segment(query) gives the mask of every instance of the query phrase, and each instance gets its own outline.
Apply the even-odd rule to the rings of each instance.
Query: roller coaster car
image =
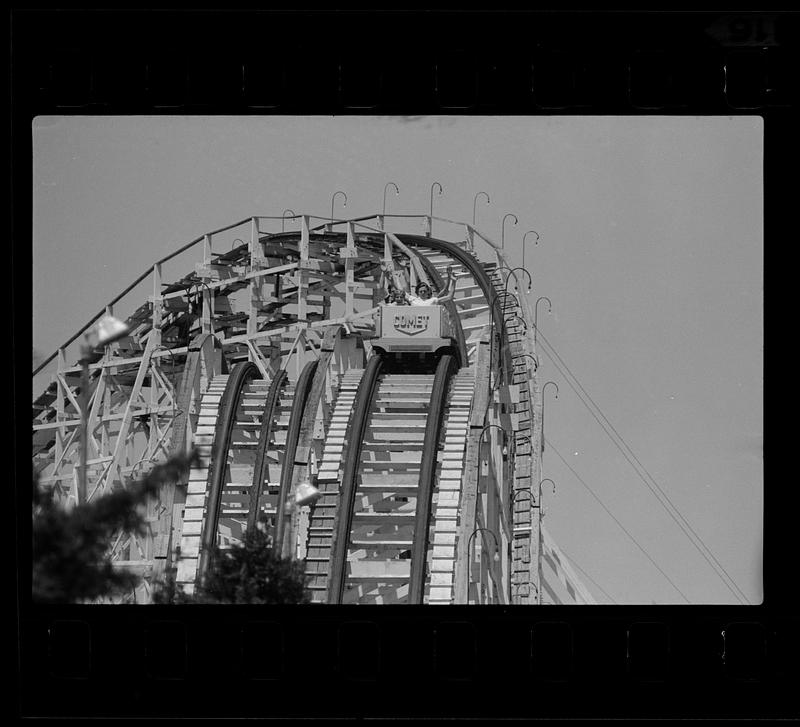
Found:
[[[435,304],[430,306],[406,306],[382,305],[375,315],[376,337],[372,342],[373,348],[382,353],[393,353],[397,354],[413,352],[438,354],[457,348],[455,329],[448,310],[442,305]]]

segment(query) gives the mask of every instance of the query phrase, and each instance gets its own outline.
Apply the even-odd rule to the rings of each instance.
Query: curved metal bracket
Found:
[[[504,249],[504,230],[505,222],[508,217],[514,217],[514,225],[518,225],[518,219],[516,215],[512,213],[507,213],[503,218],[501,225],[501,249]]]
[[[334,217],[334,203],[336,196],[340,194],[344,196],[344,201],[343,206],[346,207],[347,203],[347,196],[345,192],[338,190],[332,195],[331,202],[331,214],[330,218],[333,223]]]
[[[525,267],[525,240],[528,234],[536,234],[536,239],[535,244],[538,245],[539,239],[539,234],[534,230],[529,230],[523,235],[522,246],[522,266]]]
[[[443,192],[443,187],[439,182],[435,182],[431,185],[430,192],[430,217],[433,218],[433,193],[434,187],[438,186],[439,190],[438,193],[440,197]]]
[[[385,218],[386,212],[386,195],[388,188],[391,184],[395,189],[396,195],[397,197],[399,194],[399,187],[393,182],[389,182],[384,186],[383,199],[383,204],[382,213]]]
[[[489,195],[485,192],[479,192],[474,196],[473,203],[473,210],[472,227],[474,228],[476,224],[476,206],[477,200],[480,195],[484,195],[486,198],[486,202],[488,206],[490,204],[490,200]]]
[[[291,212],[292,216],[296,216],[296,213],[292,210],[288,208],[282,212],[281,231],[285,233],[285,224],[286,214],[287,212]]]

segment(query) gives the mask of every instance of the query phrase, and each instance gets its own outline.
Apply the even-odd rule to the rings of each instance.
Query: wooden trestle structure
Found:
[[[344,220],[298,215],[291,217],[254,217],[202,236],[156,264],[97,315],[114,312],[129,293],[152,277],[152,295],[127,319],[130,335],[91,356],[88,422],[88,500],[126,485],[169,456],[195,447],[201,457],[185,483],[165,487],[148,507],[148,535],[119,535],[112,550],[115,565],[142,574],[142,586],[126,600],[149,603],[153,585],[172,569],[180,586],[190,592],[203,575],[210,546],[238,543],[248,528],[264,526],[283,555],[303,560],[314,603],[520,603],[564,602],[587,603],[594,601],[541,525],[539,503],[542,444],[541,407],[533,333],[534,319],[528,293],[496,244],[471,225],[429,216],[381,216]],[[428,279],[438,290],[449,265],[457,278],[454,300],[446,305],[459,328],[457,346],[430,370],[390,367],[372,348],[373,314],[384,298],[382,274],[407,265],[413,279]],[[42,482],[69,508],[78,497],[81,366],[67,364],[75,344],[94,319],[33,373],[52,373],[50,384],[33,403],[33,461]],[[199,255],[191,272],[170,285],[162,282],[162,268],[186,253]],[[323,493],[311,506],[291,507],[295,488],[307,479]],[[386,226],[393,219],[423,222],[422,235],[393,232]],[[231,250],[215,252],[215,241],[240,234]],[[482,262],[474,251],[477,240],[488,246],[493,259]],[[291,221],[299,230],[267,233],[264,229]],[[431,236],[433,221],[447,230],[449,240]]]

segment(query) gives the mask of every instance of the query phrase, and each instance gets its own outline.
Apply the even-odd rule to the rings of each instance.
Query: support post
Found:
[[[300,262],[297,272],[298,285],[297,296],[298,321],[307,321],[307,301],[308,271],[307,266],[309,259],[309,241],[310,237],[309,226],[309,219],[307,215],[301,215],[301,233],[299,246],[300,258]]]
[[[88,407],[89,397],[88,390],[89,386],[88,351],[82,350],[81,354],[81,389],[80,402],[81,406],[80,417],[80,467],[78,479],[77,496],[77,504],[82,505],[87,501],[87,471],[88,429]]]
[[[63,372],[66,367],[66,359],[64,347],[58,349],[57,360],[56,391],[56,419],[57,423],[62,423],[65,418],[65,396],[62,382]],[[60,462],[63,454],[64,442],[66,431],[64,426],[59,426],[56,431],[55,452],[55,463]]]
[[[474,252],[474,232],[473,228],[469,225],[465,223],[466,237],[466,249],[470,252]]]
[[[384,234],[384,264],[387,268],[390,275],[393,271],[393,267],[392,244],[388,235]]]
[[[90,408],[87,424],[89,435],[86,442],[93,441],[93,435],[91,435],[95,430],[97,425],[97,421],[100,414],[101,404],[105,395],[108,372],[101,368],[95,388],[94,398]],[[95,442],[94,444],[97,456],[102,456],[101,450],[97,446]]]
[[[201,328],[201,333],[213,333],[212,322],[212,316],[213,296],[208,288],[204,286],[202,288],[203,303],[202,307]],[[203,266],[206,271],[210,268],[211,263],[212,243],[211,235],[206,234],[204,238],[203,249]],[[209,276],[205,275],[203,277],[204,282],[210,281]]]
[[[354,226],[352,222],[347,222],[347,237],[345,267],[345,316],[355,313],[355,305],[354,294],[355,284],[354,271],[356,250],[355,243]]]
[[[161,264],[157,263],[153,266],[153,285],[152,308],[152,334],[158,337],[157,346],[161,341],[162,309],[161,284],[162,282],[161,268]]]
[[[269,361],[268,370],[271,378],[275,376],[281,367],[281,336],[273,336],[268,339],[270,344],[269,351],[270,356]]]
[[[252,278],[250,285],[249,306],[248,310],[247,331],[248,336],[254,336],[258,331],[258,311],[261,300],[262,279],[258,278]],[[249,269],[250,273],[260,267],[253,262],[259,257],[258,252],[258,222],[256,217],[251,218],[251,232],[249,244],[250,265]],[[256,364],[258,358],[250,346],[248,346],[248,360]]]
[[[100,456],[106,457],[109,453],[109,423],[108,418],[111,412],[111,393],[110,388],[107,383],[103,390],[102,403],[101,426],[101,435]],[[116,367],[112,368],[104,368],[103,372],[106,378],[111,377],[112,380],[117,371]],[[113,306],[106,304],[105,311],[107,316],[113,316]],[[106,347],[105,354],[105,359],[109,361],[112,357],[110,347]]]

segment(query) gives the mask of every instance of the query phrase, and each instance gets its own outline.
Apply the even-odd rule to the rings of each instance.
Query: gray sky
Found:
[[[428,117],[412,121],[381,117],[274,117],[39,117],[34,124],[34,348],[46,356],[157,259],[207,231],[252,215],[280,215],[284,208],[325,216],[334,190],[347,192],[347,208],[337,199],[337,216],[357,216],[380,212],[385,182],[394,181],[401,190],[386,197],[389,212],[426,214],[431,182],[441,182],[445,194],[435,198],[434,214],[471,222],[474,193],[488,191],[492,203],[478,202],[477,227],[499,242],[502,215],[516,213],[520,225],[506,224],[506,248],[520,265],[522,233],[533,228],[542,238],[528,237],[526,260],[537,293],[553,300],[552,316],[540,305],[540,329],[630,447],[752,602],[762,599],[763,196],[762,191],[763,122],[756,117]],[[732,594],[657,502],[542,351],[541,380],[559,383],[558,401],[547,390],[545,436],[693,603],[735,602]],[[556,480],[556,494],[544,491],[545,523],[560,547],[619,603],[685,602],[548,447],[543,460],[544,476]],[[587,585],[601,603],[609,600],[587,579]],[[165,281],[190,271],[189,264]]]

